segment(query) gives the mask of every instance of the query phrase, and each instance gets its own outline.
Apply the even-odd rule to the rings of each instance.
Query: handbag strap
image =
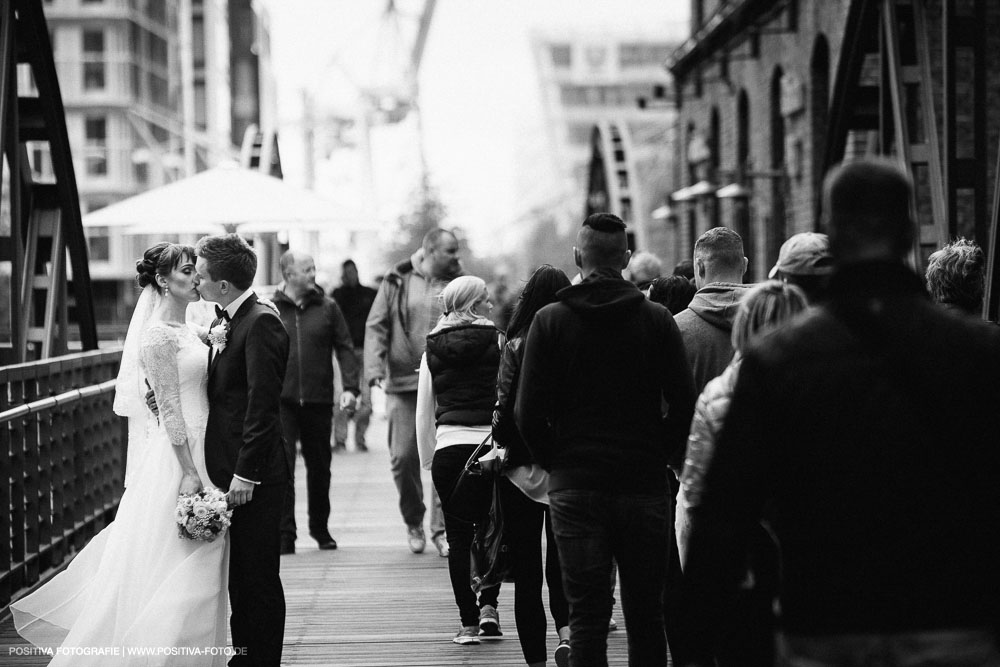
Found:
[[[464,467],[465,470],[471,474],[481,474],[481,467],[478,460],[485,453],[484,450],[488,447],[493,447],[492,437],[492,433],[489,433],[471,454]]]

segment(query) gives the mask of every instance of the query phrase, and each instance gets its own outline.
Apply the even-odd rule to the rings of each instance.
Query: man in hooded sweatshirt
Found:
[[[732,359],[734,352],[730,341],[732,326],[741,298],[749,286],[743,284],[743,277],[749,264],[744,252],[742,239],[733,229],[718,227],[707,231],[699,237],[694,246],[693,260],[697,292],[687,309],[677,314],[675,320],[682,336],[698,393],[709,381],[722,373]]]
[[[574,252],[583,280],[558,292],[559,301],[538,311],[526,340],[514,418],[534,459],[551,474],[548,486],[551,517],[570,609],[571,651],[574,666],[607,665],[607,635],[613,600],[608,584],[613,560],[617,561],[631,663],[652,667],[667,665],[661,598],[667,559],[670,500],[667,493],[667,463],[674,449],[684,444],[693,412],[695,393],[680,334],[668,309],[649,301],[621,274],[629,261],[625,225],[617,216],[599,212],[588,217],[579,231]],[[668,417],[664,417],[663,402],[669,405]]]

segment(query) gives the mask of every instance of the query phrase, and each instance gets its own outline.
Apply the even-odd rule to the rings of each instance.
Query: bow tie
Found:
[[[231,322],[231,317],[228,312],[228,311],[221,307],[216,304],[215,311],[218,318],[227,322]]]

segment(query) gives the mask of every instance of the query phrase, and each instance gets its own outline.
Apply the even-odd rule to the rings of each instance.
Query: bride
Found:
[[[63,572],[36,591],[11,605],[16,629],[25,639],[55,655],[51,665],[224,665],[227,658],[226,640],[228,536],[209,542],[180,539],[173,519],[179,493],[196,493],[211,484],[205,467],[204,444],[208,405],[206,388],[208,347],[185,321],[186,306],[200,299],[193,247],[162,242],[148,249],[137,264],[138,284],[143,288],[126,339],[114,405],[115,412],[130,419],[125,488],[115,521],[96,535]],[[155,393],[159,410],[158,420],[149,412],[144,400],[147,382]]]

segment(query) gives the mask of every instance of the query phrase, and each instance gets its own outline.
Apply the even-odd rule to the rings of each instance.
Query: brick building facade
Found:
[[[846,86],[848,64],[861,32],[870,42],[880,35],[878,3],[871,0],[692,0],[691,36],[667,62],[674,79],[678,117],[671,228],[676,254],[689,257],[693,240],[706,229],[723,224],[743,234],[751,267],[748,279],[761,280],[775,262],[780,244],[793,233],[820,229],[819,212],[822,179],[833,154],[847,159],[868,153],[899,154],[883,115],[890,109],[885,65],[868,53],[856,70],[860,88]],[[951,7],[953,32],[976,26],[980,50],[964,49],[946,28],[942,0],[916,0],[925,12],[929,73],[940,142],[944,131],[943,42],[952,39],[958,64],[955,70],[953,162],[939,160],[954,181],[957,171],[974,172],[952,190],[955,202],[950,216],[937,215],[931,201],[933,171],[919,166],[913,171],[919,194],[916,206],[926,244],[961,234],[987,244],[989,223],[984,202],[992,202],[1000,125],[1000,4],[969,0]],[[902,70],[916,70],[912,3],[895,1],[901,14],[896,31],[902,55]],[[918,88],[907,85],[904,104],[911,135],[918,134],[923,113],[916,103]],[[838,143],[833,127],[851,113],[855,126]],[[862,120],[865,104],[871,106],[865,92],[875,91],[873,121]],[[942,229],[935,235],[935,218],[947,217]],[[972,71],[982,72],[977,90]],[[974,69],[970,64],[973,55],[980,60]]]

